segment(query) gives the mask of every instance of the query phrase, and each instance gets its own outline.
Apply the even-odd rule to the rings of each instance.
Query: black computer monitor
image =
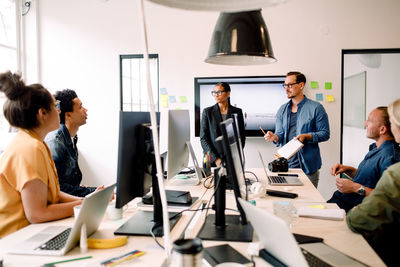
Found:
[[[120,111],[120,116],[118,154],[116,207],[121,208],[130,201],[136,197],[141,197],[150,191],[151,186],[153,189],[153,211],[140,211],[134,214],[128,221],[115,231],[115,234],[124,235],[151,235],[151,230],[157,236],[163,236],[162,223],[162,207],[159,192],[157,179],[152,135],[149,112],[126,112]],[[174,217],[174,220],[170,220],[172,229],[179,217],[175,217],[176,213],[170,213],[169,218]],[[157,119],[159,122],[159,113],[157,113]]]
[[[215,215],[213,214],[208,215],[202,229],[199,234],[199,237],[206,240],[219,240],[245,242],[251,242],[253,234],[253,228],[247,221],[244,211],[238,202],[238,198],[247,199],[247,193],[243,169],[240,160],[237,144],[237,138],[235,135],[234,127],[231,119],[227,119],[220,124],[222,136],[217,138],[217,141],[221,142],[223,148],[224,154],[222,158],[226,171],[226,175],[220,174],[218,169],[214,172],[215,196]],[[239,211],[240,215],[225,215],[225,202],[226,194],[225,185],[228,179],[233,188],[236,204]]]

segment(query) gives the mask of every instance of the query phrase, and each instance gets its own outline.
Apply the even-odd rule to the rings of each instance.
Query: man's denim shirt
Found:
[[[62,123],[59,129],[49,133],[46,137],[45,140],[50,150],[57,169],[60,187],[60,190],[66,193],[73,195],[82,197],[94,191],[96,187],[84,187],[80,186],[82,178],[82,174],[78,164],[78,151],[76,147],[77,137],[76,135],[74,139],[75,146],[73,143],[67,127]]]
[[[314,140],[310,141],[304,141],[304,146],[298,152],[301,167],[306,174],[311,174],[320,169],[322,162],[318,143],[320,142],[327,141],[330,137],[330,132],[328,116],[323,106],[319,103],[311,100],[304,96],[304,98],[298,105],[296,131],[296,135],[303,134],[311,134]],[[281,106],[277,113],[275,133],[279,138],[277,146],[283,145],[288,142],[289,126],[292,102],[291,100]]]

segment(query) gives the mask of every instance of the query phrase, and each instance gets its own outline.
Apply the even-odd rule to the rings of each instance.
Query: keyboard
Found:
[[[58,250],[62,249],[65,245],[67,241],[72,228],[69,228],[67,229],[48,241],[40,246],[38,249],[43,250]]]
[[[301,249],[301,250],[306,260],[310,267],[328,267],[333,266],[323,261],[306,250],[302,248]]]
[[[268,176],[271,182],[276,183],[288,183],[285,177],[279,176]]]

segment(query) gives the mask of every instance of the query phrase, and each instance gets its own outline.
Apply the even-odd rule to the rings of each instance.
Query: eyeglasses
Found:
[[[211,91],[211,95],[213,96],[218,95],[216,96],[221,96],[223,92],[227,92],[225,90],[222,90],[218,91]]]
[[[282,84],[283,89],[284,88],[286,88],[287,87],[291,89],[293,86],[294,85],[300,83],[298,82],[295,83],[285,84],[286,83]]]
[[[55,106],[57,110],[60,110],[61,108],[60,102],[61,104],[60,100],[56,100],[55,102]]]

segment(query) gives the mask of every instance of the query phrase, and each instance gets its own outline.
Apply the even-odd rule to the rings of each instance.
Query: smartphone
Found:
[[[344,178],[347,179],[352,180],[352,178],[350,176],[343,172],[343,173],[340,174],[340,178]]]

